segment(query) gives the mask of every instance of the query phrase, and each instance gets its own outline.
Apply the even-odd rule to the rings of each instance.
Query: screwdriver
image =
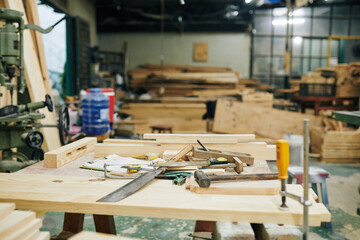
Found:
[[[279,176],[279,178],[281,181],[281,192],[284,193],[286,192],[286,179],[288,179],[288,175],[289,157],[289,142],[286,140],[277,140],[276,143],[276,158]],[[286,197],[284,194],[282,197],[282,203],[280,207],[280,209],[284,209],[284,210],[288,208],[286,204]]]

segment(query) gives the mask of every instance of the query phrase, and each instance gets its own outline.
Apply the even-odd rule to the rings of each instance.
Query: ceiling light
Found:
[[[183,5],[185,5],[185,0],[180,0],[180,4]]]
[[[285,18],[283,19],[277,19],[272,21],[272,25],[286,25],[288,22]],[[296,19],[291,19],[289,20],[289,24],[301,24],[305,23],[305,19],[303,18],[294,18]]]
[[[297,36],[293,38],[293,42],[296,44],[301,44],[303,40],[303,38],[299,36]]]
[[[247,4],[251,2],[253,0],[245,0],[245,4],[246,2]]]

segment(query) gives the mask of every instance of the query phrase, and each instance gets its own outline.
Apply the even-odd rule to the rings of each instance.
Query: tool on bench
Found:
[[[129,196],[137,191],[147,184],[164,171],[165,171],[165,168],[158,168],[156,169],[148,172],[140,176],[123,186],[105,196],[98,200],[96,201],[99,202],[116,202],[121,200]]]
[[[213,181],[228,181],[247,180],[273,180],[278,179],[278,174],[276,173],[253,174],[245,174],[241,175],[237,174],[227,175],[206,174],[205,174],[202,170],[198,170],[194,172],[194,176],[196,181],[199,185],[200,187],[205,188],[210,186],[212,180]]]
[[[281,181],[281,189],[280,193],[282,201],[280,209],[284,210],[288,210],[286,203],[286,197],[289,197],[298,201],[303,205],[303,238],[304,240],[308,239],[309,228],[308,219],[308,208],[313,204],[309,200],[308,177],[308,173],[309,169],[308,165],[309,159],[309,146],[310,142],[309,131],[309,120],[304,118],[304,161],[303,188],[304,190],[303,197],[290,193],[286,191],[286,186],[285,181],[288,177],[289,153],[289,144],[287,140],[276,140],[276,153],[278,170]]]
[[[126,168],[128,171],[128,173],[136,173],[142,170],[143,171],[150,171],[155,169],[153,167],[149,168],[140,167],[142,166],[139,164],[129,164],[125,166],[121,166],[121,168]]]
[[[253,165],[254,161],[254,157],[251,154],[243,153],[232,152],[209,149],[205,150],[193,147],[192,152],[192,157],[195,158],[203,159],[216,158],[216,159],[220,157],[226,158],[229,163],[233,163],[235,162],[234,157],[236,157],[248,165]],[[204,148],[203,144],[200,145]]]
[[[171,172],[169,173],[165,173],[163,176],[159,175],[159,177],[161,177],[173,179],[172,182],[176,185],[183,185],[185,182],[187,177],[191,176],[193,174],[189,172]]]

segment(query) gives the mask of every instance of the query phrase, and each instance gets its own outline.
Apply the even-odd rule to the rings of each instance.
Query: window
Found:
[[[327,67],[328,43],[328,36],[360,36],[360,14],[360,5],[332,5],[330,6],[318,6],[300,8],[293,11],[290,20],[292,24],[290,26],[290,41],[291,63],[290,61],[291,78],[298,78],[310,71],[315,71],[317,67]],[[253,33],[252,62],[251,77],[260,79],[261,82],[268,84],[274,87],[284,87],[285,67],[286,21],[287,8],[274,8],[272,9],[263,9],[255,10],[253,21]],[[332,40],[331,45],[331,63],[338,63],[339,59],[339,40]]]

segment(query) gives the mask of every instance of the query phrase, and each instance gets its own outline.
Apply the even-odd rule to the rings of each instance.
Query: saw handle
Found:
[[[196,181],[199,185],[200,187],[205,188],[209,187],[211,182],[209,177],[202,171],[200,170],[198,170],[194,172],[194,177]]]

